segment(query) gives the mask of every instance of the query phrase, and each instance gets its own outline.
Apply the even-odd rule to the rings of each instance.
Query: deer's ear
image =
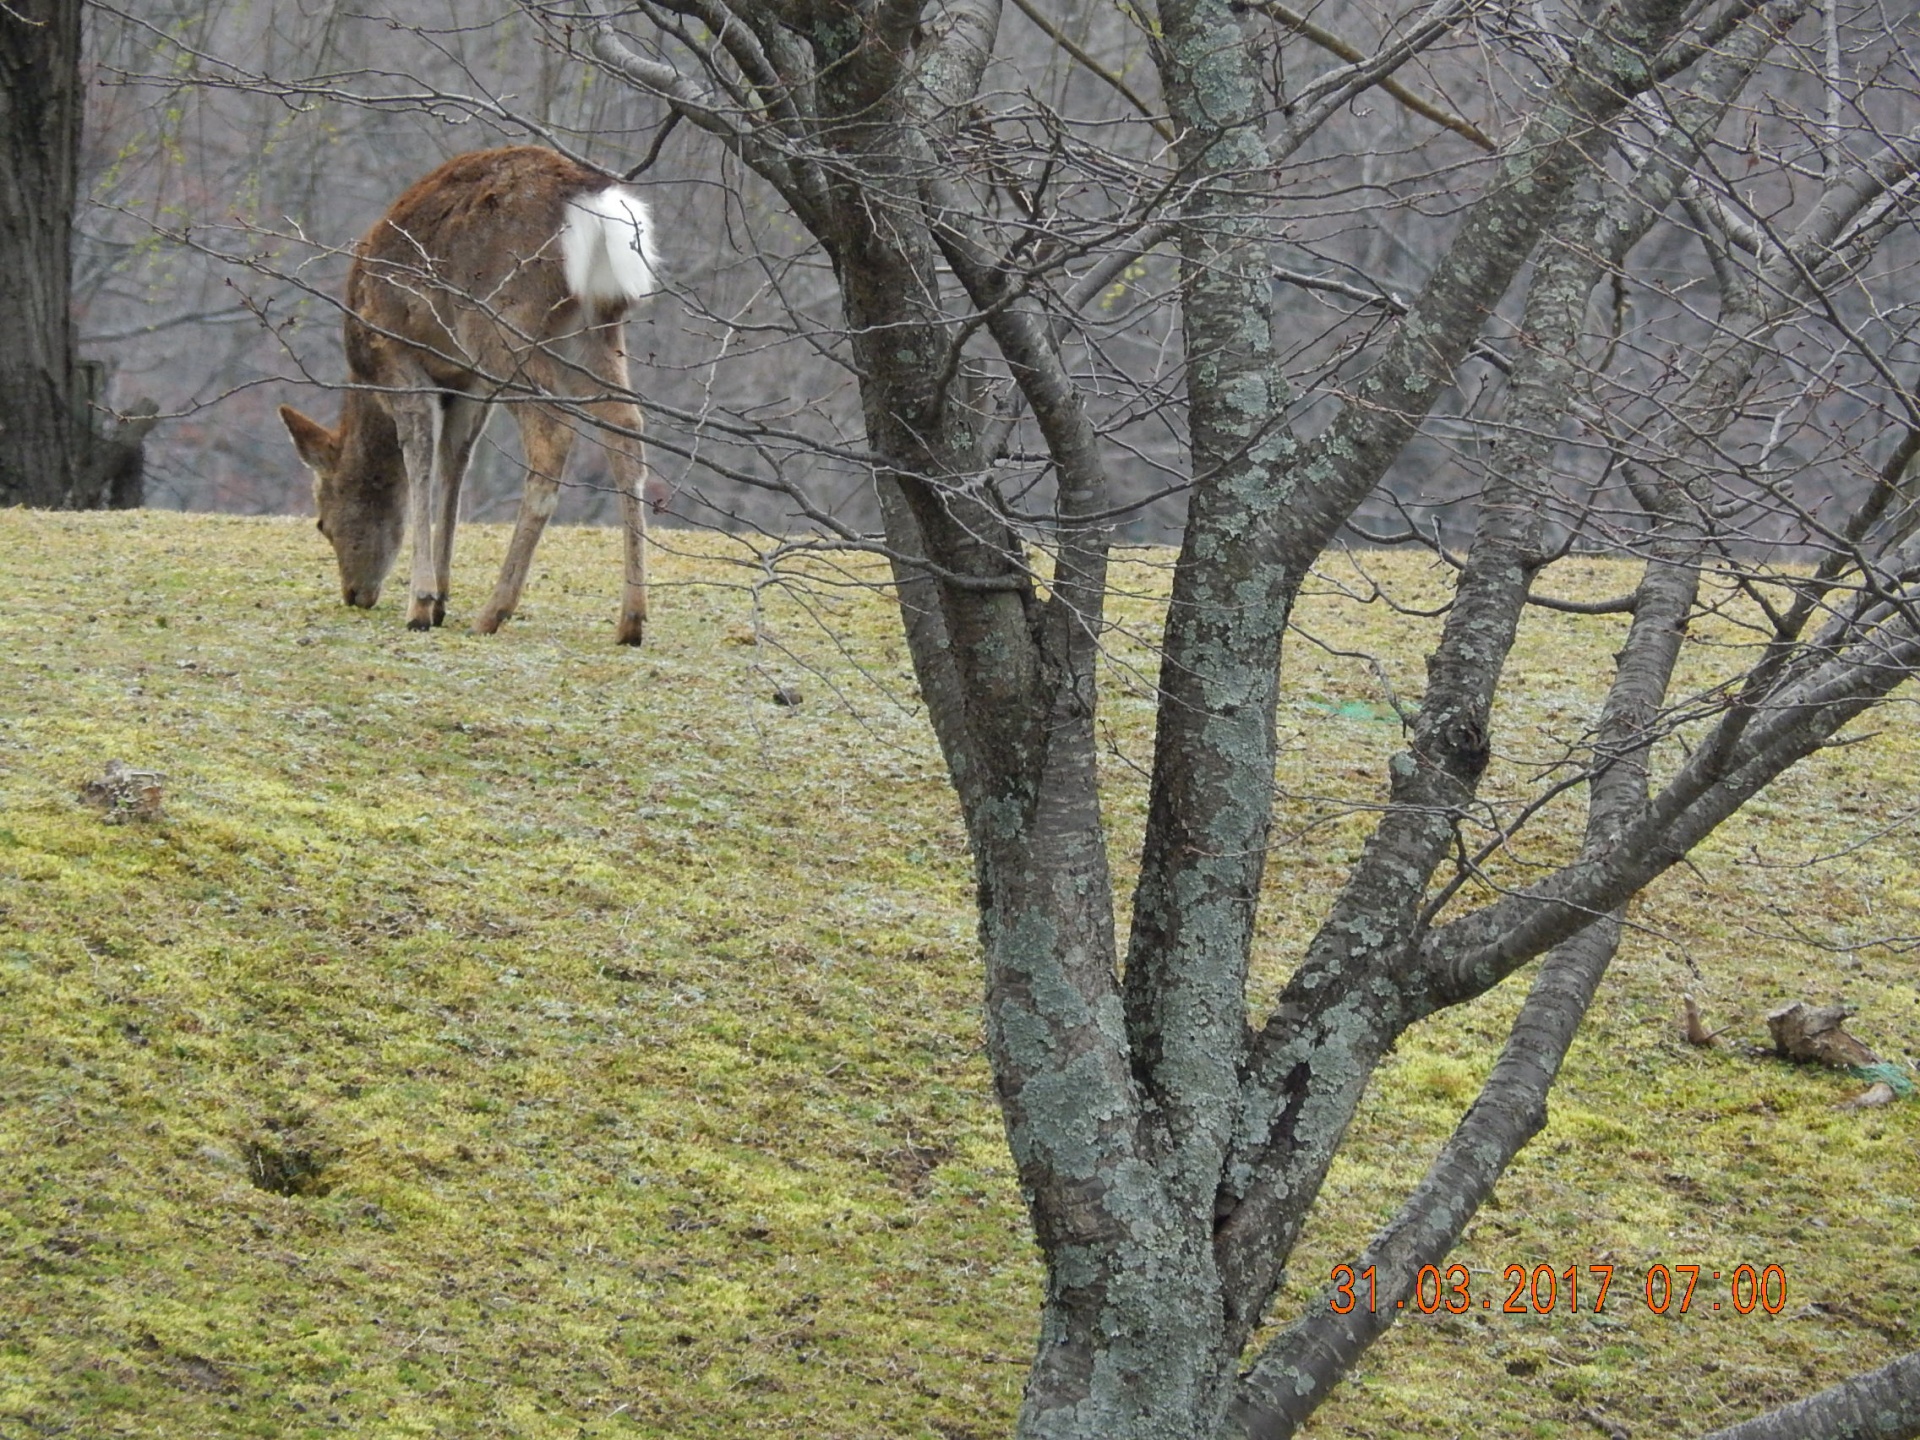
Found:
[[[340,443],[337,434],[289,406],[281,405],[278,411],[302,460],[314,471],[330,471],[337,466],[340,453]]]

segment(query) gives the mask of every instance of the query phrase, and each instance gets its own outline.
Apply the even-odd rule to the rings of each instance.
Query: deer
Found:
[[[647,616],[644,422],[629,389],[623,325],[630,305],[660,288],[650,215],[639,194],[613,177],[542,147],[521,146],[467,153],[445,163],[408,188],[357,245],[345,287],[344,340],[349,382],[334,429],[284,405],[278,411],[312,479],[318,528],[336,553],[343,603],[368,609],[376,603],[407,530],[412,542],[407,628],[423,632],[444,623],[461,484],[492,403],[509,402],[519,426],[528,471],[515,526],[492,596],[473,621],[474,632],[492,635],[517,610],[536,546],[555,507],[578,416],[597,422],[619,492],[625,538],[623,587],[615,637],[621,645],[641,644]]]

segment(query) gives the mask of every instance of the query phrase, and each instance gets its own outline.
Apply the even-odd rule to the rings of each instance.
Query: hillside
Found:
[[[610,644],[617,566],[611,532],[559,527],[541,548],[523,615],[495,638],[404,632],[391,594],[370,614],[338,605],[331,557],[307,521],[156,514],[0,517],[0,1437],[78,1436],[989,1437],[1006,1434],[1020,1395],[1039,1285],[983,1059],[965,840],[889,614],[862,566],[775,584],[737,541],[664,533],[647,648]],[[1920,1345],[1920,1100],[1865,1114],[1835,1111],[1857,1083],[1749,1056],[1764,1011],[1789,998],[1846,999],[1883,1056],[1920,1055],[1914,715],[1897,707],[1868,742],[1828,752],[1647,899],[1556,1094],[1551,1126],[1511,1171],[1460,1252],[1494,1311],[1404,1321],[1322,1413],[1313,1435],[1593,1436],[1596,1413],[1643,1433],[1697,1434]],[[1342,570],[1304,606],[1283,715],[1282,816],[1259,952],[1269,996],[1356,845],[1397,728],[1374,670],[1417,695],[1423,625],[1357,601],[1366,585]],[[1383,1069],[1293,1271],[1296,1304],[1386,1216],[1473,1095],[1518,996],[1509,990],[1420,1028]],[[1616,1264],[1634,1291],[1647,1265],[1784,1270],[1782,1312],[1649,1314],[1635,1294],[1594,1314],[1501,1315],[1506,1266]],[[1609,652],[1612,621],[1540,614],[1516,654],[1530,697],[1505,711],[1495,749],[1516,774],[1597,703],[1578,661]],[[1117,867],[1140,827],[1157,563],[1126,568],[1108,694]],[[113,759],[164,773],[161,815],[114,824],[77,796]],[[484,596],[505,528],[464,531],[452,626]],[[1696,1051],[1674,1029],[1684,990],[1738,1043]],[[1367,570],[1430,602],[1439,582],[1417,558],[1370,558]],[[1558,593],[1618,589],[1621,570],[1558,566]]]

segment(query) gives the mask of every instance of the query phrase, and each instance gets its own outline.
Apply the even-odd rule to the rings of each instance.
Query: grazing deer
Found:
[[[279,412],[314,479],[319,528],[336,552],[345,604],[372,607],[398,550],[404,526],[413,532],[408,628],[425,630],[444,621],[460,486],[491,401],[512,401],[529,467],[517,522],[493,595],[474,623],[475,632],[492,633],[516,610],[540,534],[551,516],[580,413],[599,421],[621,498],[626,571],[616,639],[624,645],[641,643],[646,615],[643,417],[628,395],[622,324],[630,303],[658,288],[649,214],[638,195],[612,178],[541,147],[513,147],[458,156],[411,186],[361,241],[347,275],[345,345],[350,381],[337,428],[332,431],[285,405]]]

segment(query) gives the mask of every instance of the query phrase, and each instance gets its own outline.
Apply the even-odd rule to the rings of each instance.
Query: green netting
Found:
[[[1858,1065],[1847,1067],[1853,1075],[1870,1082],[1884,1081],[1890,1086],[1898,1097],[1906,1098],[1915,1092],[1915,1085],[1904,1066],[1889,1062],[1881,1062],[1870,1065]]]

